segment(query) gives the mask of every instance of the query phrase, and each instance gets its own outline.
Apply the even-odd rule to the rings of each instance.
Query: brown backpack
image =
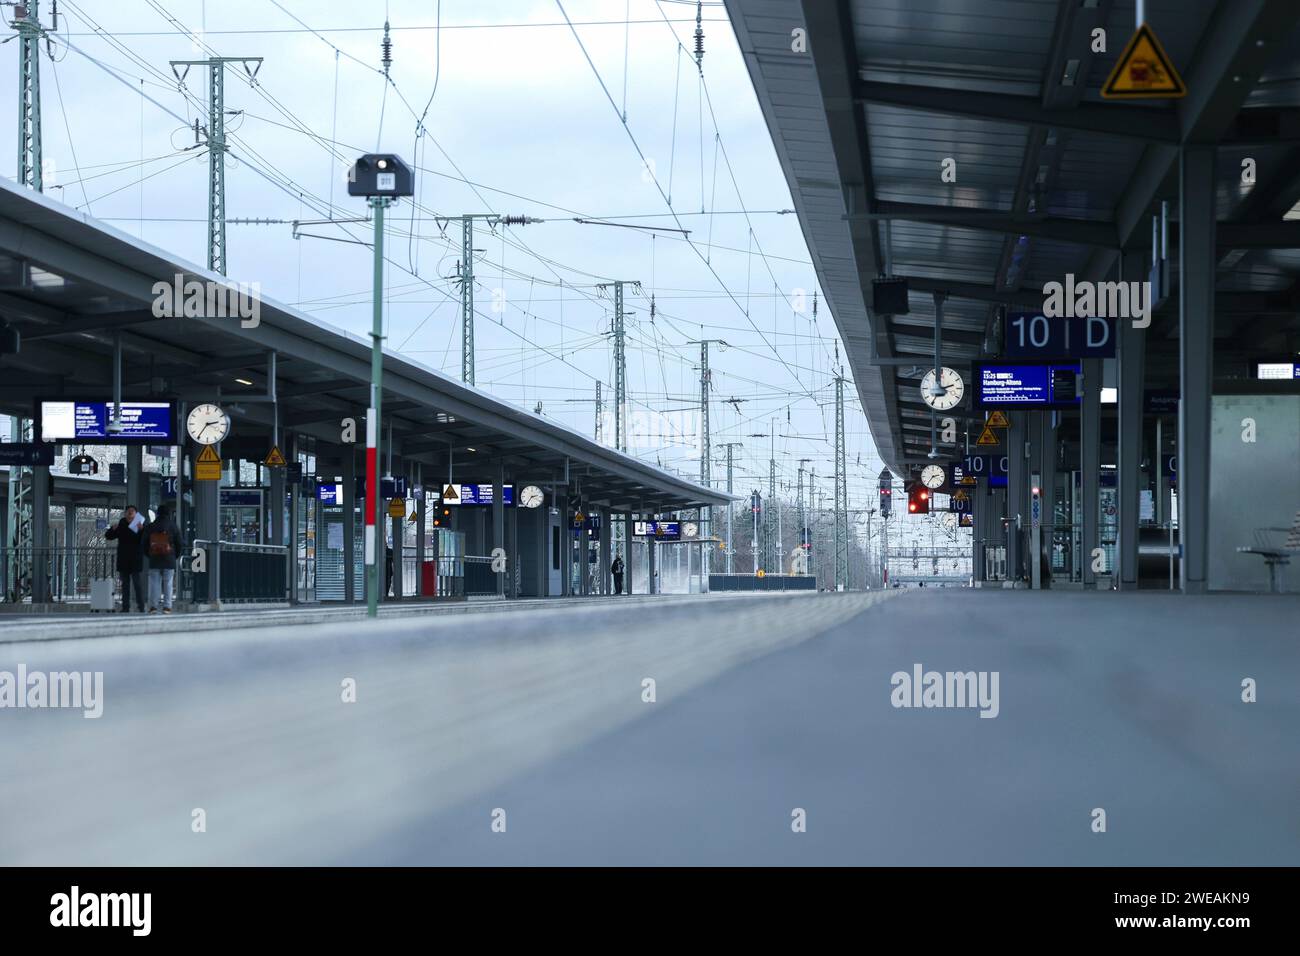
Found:
[[[149,536],[149,553],[150,557],[164,557],[172,555],[173,551],[169,532],[164,531],[154,531]]]

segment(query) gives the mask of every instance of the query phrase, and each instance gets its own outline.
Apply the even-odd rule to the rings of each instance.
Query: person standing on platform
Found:
[[[177,557],[181,551],[179,529],[171,516],[169,507],[164,503],[157,508],[156,519],[146,526],[144,532],[144,545],[148,566],[149,602],[148,611],[154,613],[160,609],[168,615],[172,612],[174,577]]]
[[[621,595],[623,591],[624,564],[621,555],[616,555],[610,567],[613,580],[615,595]]]
[[[122,613],[130,613],[131,591],[134,590],[138,612],[144,613],[145,609],[145,599],[143,573],[144,565],[143,528],[146,521],[134,505],[128,505],[117,525],[105,532],[106,539],[117,541],[116,567],[121,579],[122,593]]]

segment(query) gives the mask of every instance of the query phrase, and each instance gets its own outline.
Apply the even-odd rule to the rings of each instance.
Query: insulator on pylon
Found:
[[[702,71],[702,61],[704,54],[704,33],[702,29],[702,2],[697,0],[697,7],[696,28],[694,36],[695,42],[695,52],[694,54],[698,69]]]
[[[386,20],[384,27],[384,35],[381,42],[382,54],[382,62],[385,75],[388,75],[392,62],[392,44],[389,24]]]

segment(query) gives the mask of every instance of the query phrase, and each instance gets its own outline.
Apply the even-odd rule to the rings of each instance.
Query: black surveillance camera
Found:
[[[393,154],[366,154],[357,160],[349,173],[348,182],[348,195],[369,197],[384,196],[393,197],[412,196],[414,192],[412,170],[401,158]]]

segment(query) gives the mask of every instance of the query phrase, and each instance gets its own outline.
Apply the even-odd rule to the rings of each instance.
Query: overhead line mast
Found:
[[[227,149],[224,120],[224,76],[226,63],[234,62],[242,64],[250,82],[254,84],[263,61],[262,57],[220,57],[215,56],[200,60],[174,60],[168,61],[181,89],[191,66],[204,66],[209,70],[208,119],[206,133],[209,161],[209,176],[207,266],[210,271],[223,275],[227,274],[225,176],[224,160]],[[248,64],[255,64],[251,71]]]

